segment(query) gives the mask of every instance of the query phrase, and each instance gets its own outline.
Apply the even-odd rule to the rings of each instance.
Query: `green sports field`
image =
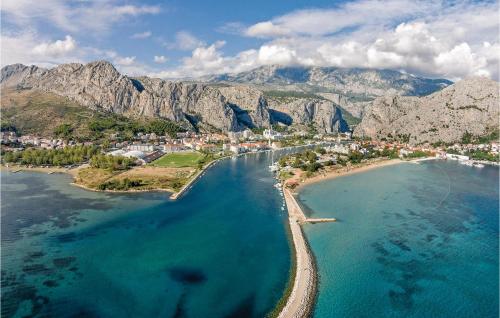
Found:
[[[198,152],[181,152],[179,153],[173,153],[167,154],[152,162],[151,165],[158,167],[170,167],[174,168],[187,167],[197,167],[198,163],[205,156]]]

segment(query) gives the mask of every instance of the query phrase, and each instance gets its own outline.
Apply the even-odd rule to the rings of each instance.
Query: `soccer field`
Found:
[[[151,165],[159,167],[172,167],[176,168],[183,167],[196,167],[198,163],[204,156],[204,155],[198,152],[181,152],[179,153],[173,153],[167,154],[156,160],[151,163]]]

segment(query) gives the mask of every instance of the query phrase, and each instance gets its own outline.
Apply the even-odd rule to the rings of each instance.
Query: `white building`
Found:
[[[230,144],[229,150],[234,153],[237,154],[241,153],[245,151],[245,149],[241,147],[237,144],[232,144],[231,146]]]
[[[469,160],[469,156],[461,155],[446,153],[446,159],[454,160],[458,160],[462,161],[463,160]]]
[[[150,152],[151,152],[154,150],[154,146],[151,144],[133,144],[128,147],[128,150],[133,151]]]
[[[265,129],[263,133],[264,138],[274,140],[278,140],[283,138],[281,137],[283,137],[281,133],[274,131],[271,129]]]

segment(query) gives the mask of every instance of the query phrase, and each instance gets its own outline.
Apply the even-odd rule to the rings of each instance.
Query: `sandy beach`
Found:
[[[292,290],[287,300],[278,317],[282,318],[295,317],[307,317],[311,315],[316,297],[318,281],[317,272],[314,256],[308,245],[306,237],[302,231],[301,224],[308,223],[314,219],[308,219],[288,188],[284,187],[283,191],[289,216],[289,221],[295,252],[295,273]],[[327,173],[309,178],[300,183],[296,189],[314,183],[332,179],[341,176],[368,171],[377,168],[401,163],[405,161],[398,159],[384,160],[373,161],[350,167],[346,167],[327,172]],[[285,181],[284,183],[291,180],[296,181],[300,179],[300,173]],[[335,218],[322,220],[328,222],[334,222]]]
[[[302,180],[299,184],[294,190],[298,191],[305,186],[322,181],[329,180],[339,177],[354,174],[368,171],[374,169],[382,167],[389,166],[406,162],[410,161],[404,161],[400,159],[391,159],[389,160],[380,160],[367,162],[356,165],[349,167],[345,167],[337,169],[318,175]]]

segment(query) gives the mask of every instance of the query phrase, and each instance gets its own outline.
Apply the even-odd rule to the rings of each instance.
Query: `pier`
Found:
[[[290,218],[293,216],[298,222],[302,224],[307,223],[320,223],[334,222],[338,221],[334,218],[309,218],[305,215],[303,211],[289,190],[285,188],[283,188],[284,195]]]

